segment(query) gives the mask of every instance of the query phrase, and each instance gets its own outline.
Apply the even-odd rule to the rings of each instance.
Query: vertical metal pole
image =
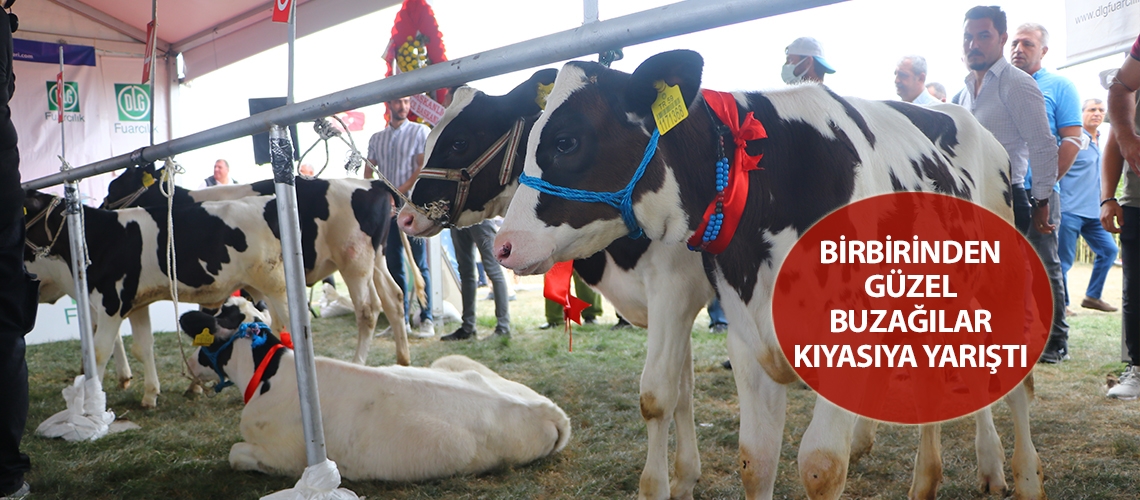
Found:
[[[155,67],[157,63],[155,56],[157,49],[157,42],[151,46],[151,52],[143,57],[150,57],[150,62],[148,78],[149,85],[148,90],[148,105],[150,110],[149,117],[149,129],[150,145],[154,146],[155,116],[156,107],[154,102],[155,74]],[[152,0],[152,20],[154,33],[152,36],[157,37],[157,0]],[[150,40],[146,41],[149,45]]]
[[[297,380],[306,445],[306,455],[309,467],[325,462],[327,458],[316,376],[301,246],[301,240],[293,166],[293,151],[288,129],[274,124],[269,132],[282,248],[290,315],[290,328],[293,335]],[[291,12],[288,27],[289,66],[287,103],[293,103],[295,24],[295,12]],[[296,0],[293,0],[291,8],[295,11]]]
[[[79,199],[78,181],[69,181],[64,184],[65,192],[65,216],[67,220],[73,279],[75,283],[77,310],[80,332],[82,357],[85,379],[98,379],[97,365],[94,346],[90,301],[87,282],[87,256],[82,206]],[[64,71],[64,45],[61,39],[59,46],[60,74],[60,85],[66,85],[62,76]],[[61,158],[66,158],[65,135],[64,120],[60,120]],[[66,91],[64,86],[63,92],[56,92],[65,99],[58,99],[57,106],[61,117],[64,116]],[[65,160],[61,166],[61,172],[69,169]],[[101,380],[97,381],[101,388]]]
[[[598,0],[583,0],[583,10],[584,16],[583,25],[598,21],[599,17]]]

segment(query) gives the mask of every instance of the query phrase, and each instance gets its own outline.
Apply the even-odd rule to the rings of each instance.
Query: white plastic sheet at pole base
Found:
[[[292,489],[284,490],[262,497],[261,500],[360,500],[354,492],[344,488],[338,488],[341,480],[336,464],[329,459],[321,463],[307,467],[303,473],[301,478]]]
[[[106,411],[106,397],[97,378],[86,379],[84,375],[79,375],[71,386],[65,388],[62,393],[68,408],[50,417],[37,427],[37,434],[51,438],[62,438],[68,441],[76,441],[95,440],[107,434],[110,425],[115,419],[114,412]]]

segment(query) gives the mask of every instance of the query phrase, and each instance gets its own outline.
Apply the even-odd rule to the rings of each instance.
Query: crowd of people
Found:
[[[1108,312],[1118,311],[1103,295],[1105,282],[1119,252],[1123,271],[1123,333],[1130,364],[1107,396],[1127,400],[1140,398],[1140,201],[1140,118],[1136,113],[1140,74],[1140,37],[1110,83],[1107,98],[1079,95],[1071,81],[1042,67],[1049,50],[1049,31],[1041,24],[1025,23],[1009,34],[1005,12],[995,6],[978,6],[967,11],[963,24],[963,54],[968,70],[961,91],[949,96],[944,85],[927,81],[927,60],[919,55],[902,56],[893,75],[899,99],[923,107],[949,102],[966,108],[1004,145],[1011,161],[1015,225],[1029,240],[1047,269],[1053,292],[1053,322],[1041,363],[1058,364],[1069,358],[1067,316],[1072,314],[1068,274],[1074,263],[1078,239],[1083,238],[1096,258],[1079,307]],[[16,136],[8,105],[14,90],[11,31],[8,16],[0,16],[0,191],[0,276],[7,285],[0,292],[0,396],[0,486],[0,499],[23,498],[30,489],[23,476],[30,468],[29,458],[18,451],[29,407],[23,335],[35,324],[35,283],[22,267],[23,218]],[[497,323],[490,337],[503,338],[511,335],[509,301],[512,293],[491,249],[496,225],[489,221],[474,226],[451,229],[452,251],[461,277],[462,313],[460,326],[441,341],[476,339],[475,302],[481,272],[491,282]],[[423,163],[429,128],[408,118],[409,98],[387,102],[388,124],[369,140],[367,157],[404,195],[410,192]],[[424,240],[408,237],[408,250],[393,216],[386,245],[387,267],[405,294],[405,322],[412,333],[425,339],[435,336],[430,276]],[[781,75],[786,84],[819,83],[836,70],[825,58],[821,43],[805,36],[788,45]],[[410,266],[421,275],[426,293],[413,329],[406,271]],[[219,158],[200,188],[234,183],[228,161]],[[579,280],[575,294],[594,305],[583,313],[586,322],[594,322],[602,313],[599,297]],[[708,306],[711,330],[722,332],[729,326],[715,298]],[[562,324],[561,307],[550,302],[544,329]],[[1103,141],[1098,130],[1107,115],[1115,125]],[[302,166],[301,175],[314,176],[311,165]],[[1120,234],[1119,250],[1110,233]],[[1123,195],[1116,195],[1123,176]]]

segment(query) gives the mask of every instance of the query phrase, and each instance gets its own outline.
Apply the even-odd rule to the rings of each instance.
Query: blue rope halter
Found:
[[[554,185],[538,177],[533,177],[522,173],[519,178],[520,183],[544,193],[572,201],[595,203],[604,203],[616,208],[620,211],[623,221],[629,230],[628,236],[633,239],[639,239],[645,234],[637,222],[632,205],[632,193],[635,186],[643,175],[649,162],[654,156],[660,135],[658,130],[654,129],[647,145],[641,161],[630,182],[621,190],[614,192],[600,192],[577,189]]]
[[[252,343],[251,348],[255,348],[261,346],[267,339],[265,332],[270,332],[270,327],[262,322],[258,321],[250,323],[242,323],[239,327],[238,331],[217,349],[212,351],[203,346],[202,351],[206,356],[215,372],[219,376],[220,382],[214,386],[215,393],[219,393],[225,388],[234,385],[232,381],[227,379],[226,374],[219,368],[217,360],[218,354],[230,346],[236,339],[243,338],[251,338]]]

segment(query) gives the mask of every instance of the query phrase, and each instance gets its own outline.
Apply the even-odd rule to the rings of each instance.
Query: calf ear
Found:
[[[547,97],[557,75],[557,69],[547,68],[536,72],[527,80],[507,94],[506,99],[510,106],[512,116],[531,116],[539,114],[545,106]]]
[[[183,314],[179,320],[180,325],[185,333],[193,339],[204,330],[208,330],[212,334],[216,334],[218,324],[213,316],[202,311],[190,311]]]
[[[686,106],[691,106],[700,88],[703,66],[703,58],[696,52],[688,50],[674,50],[655,55],[644,61],[633,73],[627,85],[625,96],[628,111],[642,118],[648,118],[652,115],[651,107],[658,94],[655,83],[662,80],[668,85],[678,85]]]

